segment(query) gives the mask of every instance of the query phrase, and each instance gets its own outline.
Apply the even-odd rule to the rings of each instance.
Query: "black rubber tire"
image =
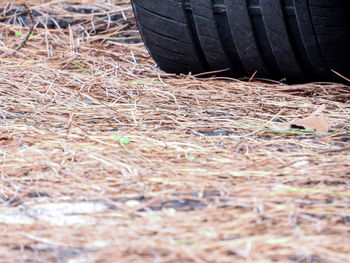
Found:
[[[232,77],[252,76],[255,72],[257,77],[275,79],[285,79],[290,82],[302,82],[318,80],[335,80],[339,78],[331,71],[333,70],[349,78],[350,73],[350,0],[345,0],[133,0],[132,4],[141,35],[149,52],[161,69],[167,72],[178,73],[198,73],[225,70],[225,74]]]

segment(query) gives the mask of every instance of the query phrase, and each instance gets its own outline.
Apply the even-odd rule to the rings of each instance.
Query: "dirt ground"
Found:
[[[193,76],[175,76],[158,70],[140,40],[128,1],[27,1],[37,24],[27,43],[18,49],[29,29],[31,20],[21,1],[1,1],[0,7],[0,262],[67,262],[71,263],[98,262],[350,262],[350,87],[343,84],[315,83],[304,85],[289,85],[256,80],[251,81],[219,78],[200,79]],[[330,130],[326,133],[294,129],[284,133],[269,129],[271,122],[284,122],[308,116],[321,105],[327,106],[324,113],[330,122]]]

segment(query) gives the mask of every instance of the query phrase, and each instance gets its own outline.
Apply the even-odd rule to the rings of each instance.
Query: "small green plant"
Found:
[[[130,143],[131,141],[129,137],[124,137],[118,134],[114,135],[113,134],[112,138],[114,141],[118,141],[120,144],[124,146]]]
[[[15,34],[16,37],[21,37],[22,35],[23,34],[19,31],[16,31]],[[32,33],[30,33],[29,38],[33,37],[34,34]]]

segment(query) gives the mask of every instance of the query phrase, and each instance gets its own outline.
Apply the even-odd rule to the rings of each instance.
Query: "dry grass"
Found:
[[[34,11],[58,13],[57,19],[81,20],[69,28],[34,28],[34,34],[20,51],[8,56],[22,40],[15,33],[28,30],[14,23],[0,22],[0,203],[0,262],[350,262],[350,164],[349,160],[350,124],[349,87],[340,84],[324,83],[292,86],[224,79],[199,79],[189,76],[175,76],[159,71],[138,39],[128,1],[115,1],[113,6],[106,1],[68,1],[77,6],[84,3],[103,11],[101,19],[90,14],[78,15],[63,9],[60,1],[27,1]],[[299,131],[277,134],[266,128],[273,119],[285,121],[311,114],[321,103],[327,106],[325,114],[330,118],[332,130],[326,134]],[[109,20],[107,15],[123,14],[127,19]],[[12,7],[2,0],[0,7],[15,8],[20,2],[11,1]]]

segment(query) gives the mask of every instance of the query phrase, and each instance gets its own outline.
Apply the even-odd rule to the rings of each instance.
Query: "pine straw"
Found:
[[[141,43],[131,44],[120,42],[120,33],[135,39],[134,32],[122,32],[125,25],[134,23],[128,2],[114,1],[116,5],[90,1],[89,5],[98,6],[111,14],[124,12],[128,19],[86,39],[79,31],[79,24],[66,29],[36,28],[26,46],[12,56],[6,56],[20,41],[14,32],[27,30],[14,24],[1,23],[0,112],[1,196],[0,219],[0,262],[306,262],[347,262],[350,257],[350,165],[349,158],[350,124],[349,87],[340,84],[320,83],[292,86],[226,79],[200,79],[190,76],[176,76],[159,71]],[[327,107],[325,114],[330,118],[332,129],[327,135],[298,131],[282,134],[274,133],[266,128],[271,121],[285,121],[309,115],[322,103]],[[64,12],[65,17],[74,16],[60,7],[62,2],[32,1],[31,9]],[[92,15],[81,15],[82,26],[92,29]],[[116,140],[118,136],[128,137],[132,141],[125,145]],[[107,27],[107,19],[94,26]],[[77,5],[85,1],[70,1]]]

